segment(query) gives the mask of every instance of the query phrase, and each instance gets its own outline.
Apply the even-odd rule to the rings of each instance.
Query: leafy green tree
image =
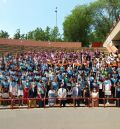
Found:
[[[51,31],[50,27],[47,26],[44,32],[45,32],[45,41],[50,41],[50,31]]]
[[[91,8],[93,9],[93,13],[92,11],[94,20],[93,27],[94,25],[94,30],[96,37],[93,37],[96,39],[97,36],[99,41],[100,38],[102,42],[103,41],[104,41],[111,28],[115,21],[116,22],[118,20],[120,12],[120,1],[118,0],[99,0],[95,2],[90,5],[90,9]]]
[[[59,32],[59,31],[58,27],[55,27],[51,30],[50,35],[50,41],[62,41],[61,36]]]
[[[15,35],[14,33],[14,37],[12,38],[16,39],[20,39],[21,38],[20,29],[17,29]]]
[[[34,38],[33,39],[34,36],[33,31],[31,31],[26,34],[27,35],[27,39],[33,40]]]
[[[101,3],[104,3],[104,9],[105,9],[107,14],[109,17],[109,18],[112,22],[113,24],[113,22],[118,20],[120,13],[120,0],[101,0]]]
[[[0,38],[9,38],[9,36],[8,32],[1,30],[0,33]]]
[[[47,26],[45,30],[44,30],[41,28],[36,28],[35,30],[28,32],[27,37],[27,39],[30,39],[38,41],[62,41],[58,28],[55,27],[52,29]]]
[[[65,20],[63,24],[64,32],[64,40],[67,41],[79,41],[83,43],[83,46],[87,46],[87,43],[98,41],[102,42],[104,41],[112,26],[118,19],[120,15],[120,0],[96,0],[96,1],[88,5],[85,5],[77,6],[73,9],[71,14],[65,18]]]
[[[89,42],[89,37],[91,30],[91,25],[93,21],[91,14],[91,12],[90,8],[86,5],[83,5],[75,7],[75,9],[73,9],[72,14],[67,17],[66,18],[63,24],[64,30],[64,37],[65,41],[75,41],[73,42],[79,41],[85,44],[84,45],[84,46],[88,44]]]
[[[21,39],[27,40],[27,34],[21,34],[20,36],[20,40]]]

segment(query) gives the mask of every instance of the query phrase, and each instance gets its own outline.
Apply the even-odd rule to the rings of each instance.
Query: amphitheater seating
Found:
[[[53,50],[54,48],[55,47],[48,48],[48,47],[34,46],[23,46],[9,45],[2,45],[4,44],[0,45],[0,54],[3,54],[7,52],[14,54],[18,53],[22,53],[28,51],[35,50],[36,51],[40,51],[42,49],[48,49],[48,50],[52,48]],[[82,47],[80,48],[68,48],[71,49],[77,50],[81,51],[83,49],[84,50],[88,49],[86,50],[92,50],[92,51],[96,50],[96,49],[101,51],[105,53],[106,54],[108,54],[108,50],[107,49],[102,47],[98,48],[87,48],[83,47],[85,48]],[[64,49],[62,48],[56,48],[59,49]]]
[[[91,48],[86,48],[81,47],[81,43],[79,42],[45,42],[39,41],[25,40],[21,40],[5,39],[0,39],[0,55],[5,53],[8,52],[13,53],[11,54],[22,53],[28,51],[34,50],[36,51],[40,51],[42,49],[46,49],[48,50],[52,48],[53,49],[57,49],[55,48],[60,49],[78,50],[81,51],[83,49],[84,50],[88,49],[92,51],[95,51],[97,49],[105,53],[106,54],[108,54],[108,50],[107,49],[100,46],[98,47],[99,46],[95,46]]]

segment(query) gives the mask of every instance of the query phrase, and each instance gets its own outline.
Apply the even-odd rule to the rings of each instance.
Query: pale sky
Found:
[[[88,4],[91,2],[96,1],[94,0],[0,0],[0,29],[7,31],[8,33],[12,35],[15,33],[16,29],[20,29],[22,33],[26,33],[36,28],[36,27],[40,27],[44,29],[47,27],[45,26],[54,27],[56,24],[56,18],[55,11],[56,5],[58,8],[58,27],[61,33],[63,32],[63,23],[66,16],[70,14],[72,9],[77,5]]]

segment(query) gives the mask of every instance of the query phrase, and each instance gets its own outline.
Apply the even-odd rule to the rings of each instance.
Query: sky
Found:
[[[61,35],[63,32],[63,23],[65,19],[65,17],[71,14],[72,8],[73,10],[75,6],[85,4],[90,4],[88,3],[96,1],[94,0],[0,0],[0,30],[3,30],[8,32],[11,36],[11,38],[18,28],[19,29],[21,30],[21,33],[26,33],[38,27],[45,29],[47,25],[48,26],[52,28],[56,25],[56,17],[55,10],[57,6],[58,8],[58,19],[57,17],[58,23],[58,27],[60,31]]]

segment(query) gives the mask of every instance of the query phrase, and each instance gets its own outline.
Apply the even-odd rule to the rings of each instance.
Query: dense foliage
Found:
[[[9,36],[8,32],[1,30],[0,33],[0,38],[9,38]]]
[[[57,27],[55,27],[52,29],[47,26],[45,30],[44,30],[41,28],[36,28],[36,29],[31,31],[26,34],[22,34],[20,33],[20,29],[18,29],[14,35],[14,39],[27,39],[39,41],[62,41],[62,40],[61,36]]]
[[[90,43],[93,42],[102,42],[104,41],[112,26],[118,19],[120,14],[120,0],[96,0],[96,1],[88,5],[84,5],[76,6],[72,11],[70,15],[66,17],[64,23],[63,22],[64,32],[64,39],[68,41],[80,41],[84,43],[83,45],[85,46]]]

